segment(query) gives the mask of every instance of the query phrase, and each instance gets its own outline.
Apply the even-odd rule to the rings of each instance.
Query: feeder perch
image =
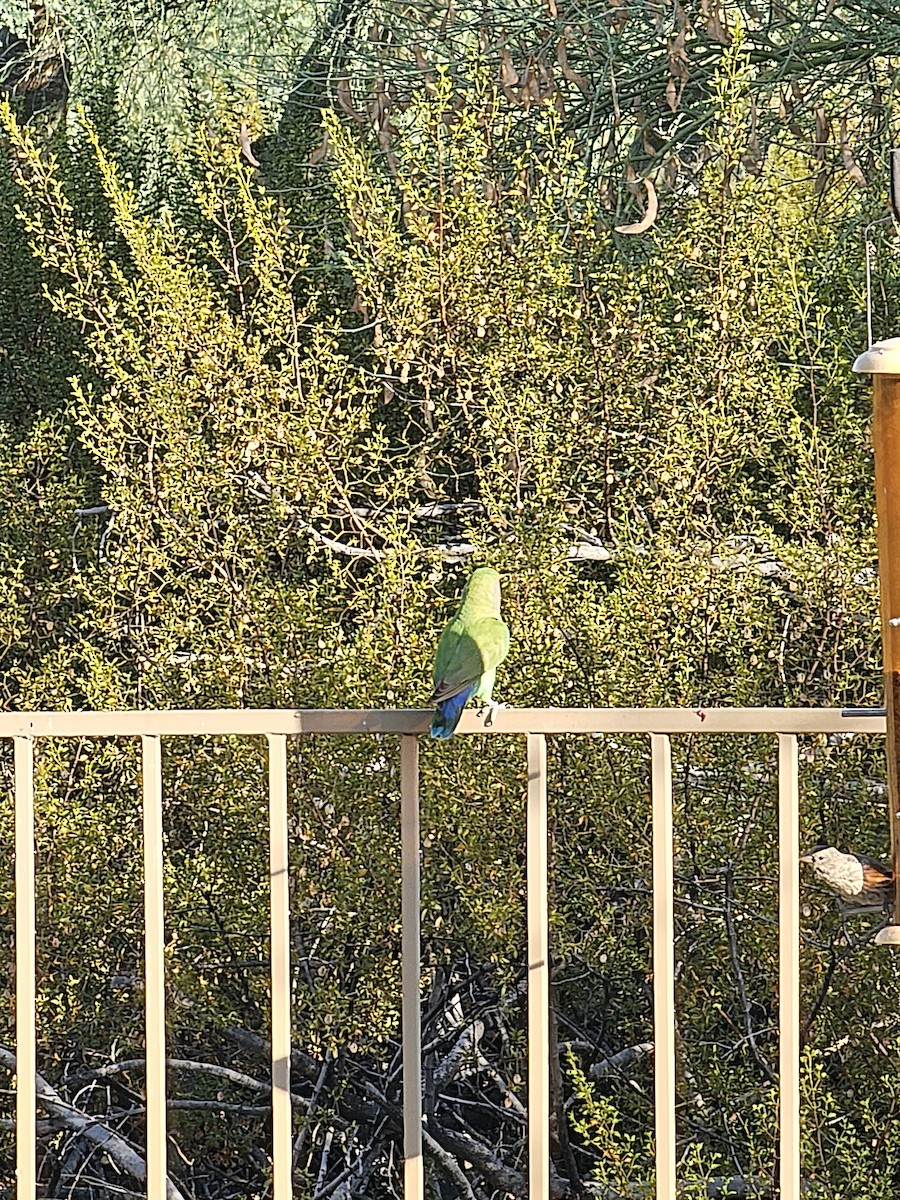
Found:
[[[887,728],[887,777],[892,866],[895,879],[900,879],[900,338],[892,338],[873,345],[854,362],[853,370],[858,373],[870,373],[873,378],[873,411],[872,434],[875,462],[875,479],[885,704]],[[877,935],[877,943],[900,945],[900,889],[895,889],[892,923]]]

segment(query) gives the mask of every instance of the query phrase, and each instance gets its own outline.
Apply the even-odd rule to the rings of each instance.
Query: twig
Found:
[[[308,1110],[294,1144],[292,1156],[292,1167],[296,1169],[303,1146],[311,1125],[313,1113],[318,1103],[319,1097],[324,1086],[333,1061],[332,1051],[327,1050],[319,1076],[314,1086],[312,1094],[308,1103]]]
[[[523,1121],[527,1120],[527,1110],[509,1086],[499,1071],[485,1058],[483,1054],[479,1053],[476,1060],[478,1067],[491,1078],[506,1101],[508,1108],[515,1112]]]
[[[320,1165],[313,1194],[315,1200],[322,1194],[322,1189],[326,1178],[331,1146],[333,1138],[333,1130],[329,1127],[326,1132],[320,1160]]]
[[[294,520],[297,526],[309,534],[315,541],[338,554],[354,558],[364,558],[378,561],[385,560],[386,552],[373,548],[369,548],[347,545],[322,533],[306,521],[294,515]]]

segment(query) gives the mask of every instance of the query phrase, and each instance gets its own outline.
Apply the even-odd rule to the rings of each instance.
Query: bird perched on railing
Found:
[[[434,688],[429,703],[437,705],[430,731],[433,737],[446,739],[451,736],[469,699],[479,701],[489,710],[485,724],[490,724],[497,706],[491,698],[497,668],[507,655],[510,642],[509,629],[500,616],[501,595],[500,576],[495,569],[484,567],[475,570],[468,581],[456,614],[443,631],[437,649],[433,675]]]
[[[844,853],[831,846],[817,846],[801,857],[800,862],[811,867],[815,875],[825,883],[839,898],[844,909],[857,911],[886,909],[894,902],[894,873],[875,860],[852,852]]]

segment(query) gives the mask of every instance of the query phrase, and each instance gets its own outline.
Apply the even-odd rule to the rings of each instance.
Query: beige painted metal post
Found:
[[[797,737],[788,735],[778,735],[779,855],[779,1086],[780,1108],[780,1200],[800,1200],[800,1018],[799,951],[800,910],[799,889],[799,794]]]
[[[34,1200],[36,1193],[36,1125],[35,1076],[36,1072],[35,953],[36,928],[35,907],[34,817],[33,784],[33,740],[28,737],[15,737],[14,742],[15,789],[15,927],[16,949],[16,1171],[18,1200]]]
[[[286,736],[276,734],[268,736],[270,912],[271,1048],[273,1147],[273,1200],[292,1200],[292,1131],[291,1108],[291,995],[290,962],[287,760]]]
[[[401,736],[401,890],[402,958],[401,968],[402,1018],[404,1160],[404,1200],[424,1200],[424,1167],[422,1155],[421,1015],[420,1002],[420,859],[418,741],[415,736]]]
[[[550,1200],[550,1149],[549,1142],[550,1096],[549,989],[548,868],[547,765],[546,739],[542,734],[528,734],[527,739],[528,786],[526,832],[527,890],[528,990],[528,1200]]]
[[[651,736],[652,771],[653,855],[653,958],[655,1077],[656,1175],[656,1200],[673,1200],[676,1189],[675,1049],[674,948],[673,804],[670,740],[668,736],[655,734]]]
[[[160,737],[143,735],[142,747],[144,868],[146,1060],[147,1200],[166,1200],[166,1106],[163,859],[161,747]]]

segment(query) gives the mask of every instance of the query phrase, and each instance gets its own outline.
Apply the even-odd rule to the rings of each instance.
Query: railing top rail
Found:
[[[0,737],[81,737],[306,734],[427,734],[432,711],[421,709],[172,709],[162,710],[50,712],[0,712]],[[474,709],[463,714],[458,734],[692,734],[696,733],[779,734],[847,733],[884,734],[885,718],[881,710],[845,710],[833,708],[531,708],[499,710],[488,728]]]

